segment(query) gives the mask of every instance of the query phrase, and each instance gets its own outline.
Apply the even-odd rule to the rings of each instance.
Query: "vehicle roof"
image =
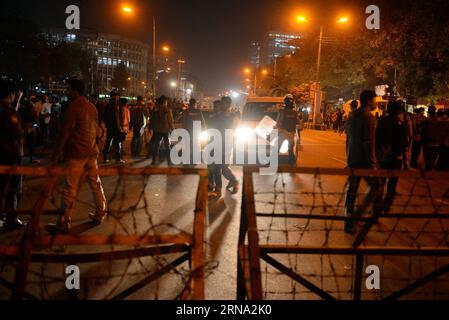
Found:
[[[246,103],[263,102],[284,103],[284,97],[248,97],[246,101]]]

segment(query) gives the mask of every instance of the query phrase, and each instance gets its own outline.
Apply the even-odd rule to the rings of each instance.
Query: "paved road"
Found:
[[[155,176],[146,181],[140,178],[120,180],[116,177],[102,179],[111,209],[129,211],[109,219],[104,225],[94,228],[87,223],[86,214],[91,210],[92,202],[89,190],[86,186],[81,190],[81,197],[86,203],[79,203],[74,218],[74,233],[90,234],[143,233],[156,224],[161,226],[156,229],[163,232],[170,231],[171,225],[191,233],[197,177],[175,177]],[[237,240],[240,221],[241,194],[233,196],[226,192],[224,198],[218,201],[210,201],[206,233],[207,248],[206,259],[211,272],[206,279],[206,299],[236,299]],[[110,298],[148,274],[145,270],[165,261],[147,258],[132,262],[94,263],[81,265],[84,290],[78,296],[94,299]],[[335,231],[327,234],[322,229],[331,227],[321,222],[307,225],[307,221],[281,219],[275,222],[265,219],[259,223],[261,243],[281,243],[322,244],[326,239],[332,244],[351,244],[353,237],[341,233],[341,225],[334,224]],[[349,276],[353,272],[351,257],[309,257],[305,260],[298,260],[298,256],[278,257],[284,263],[310,276],[310,282],[318,281],[339,298],[349,298],[345,294],[350,288]],[[269,192],[257,196],[262,210],[283,210],[283,204],[291,202],[289,210],[297,210],[298,197],[293,193],[297,190],[316,193],[320,190],[311,176],[283,175],[279,177],[258,177],[255,181],[256,193]],[[345,137],[332,132],[314,131],[303,131],[300,166],[345,168]],[[44,283],[36,276],[30,275],[31,282],[28,289],[35,294],[51,297],[66,298],[67,294],[60,283],[52,284],[50,280],[64,278],[64,271],[61,265],[45,264],[34,264],[32,271],[37,274],[45,273],[49,283]],[[187,275],[173,272],[153,284],[145,287],[129,297],[141,299],[173,299],[182,288],[182,281]],[[294,287],[295,292],[292,296],[292,281],[276,274],[269,278],[264,277],[264,285],[267,290],[267,298],[316,298],[299,287]],[[340,193],[343,189],[345,177],[323,178],[322,190]],[[24,185],[27,189],[26,206],[31,207],[39,192],[40,180],[30,180]],[[410,263],[409,259],[389,264],[390,277],[403,275]],[[275,183],[277,189],[292,192],[287,198],[271,200]],[[413,229],[406,226],[406,240],[401,234],[394,239],[399,244],[406,244]],[[330,193],[324,201],[332,204],[339,203],[341,196]],[[445,261],[441,260],[419,264],[420,268],[426,270]],[[301,197],[302,204],[313,204],[313,197]],[[384,241],[388,233],[379,233],[374,242]],[[148,161],[129,164],[136,166],[147,166]],[[387,230],[391,225],[382,223],[378,228]],[[241,178],[242,170],[237,167],[234,172]],[[139,197],[143,190],[148,204]],[[263,270],[271,273],[275,271],[263,265]],[[60,248],[67,252],[80,249],[74,248]],[[384,265],[386,261],[381,259],[373,262]],[[430,224],[430,231],[438,227]],[[57,194],[53,202],[59,203]],[[337,273],[339,278],[328,276]],[[317,232],[301,232],[307,229]],[[0,299],[4,295],[0,288]],[[166,256],[167,261],[174,257]],[[121,277],[126,271],[127,277]],[[10,240],[14,235],[7,235]],[[432,240],[433,234],[427,236]],[[110,280],[111,275],[117,276]],[[410,189],[405,185],[404,190]]]

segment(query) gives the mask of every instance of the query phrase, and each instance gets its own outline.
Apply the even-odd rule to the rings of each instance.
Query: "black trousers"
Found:
[[[382,202],[382,206],[385,212],[389,212],[394,200],[399,179],[396,177],[392,178],[381,178],[381,193],[383,194],[384,189],[386,184],[386,193],[384,197]],[[392,170],[401,170],[403,164],[401,159],[397,160],[392,160],[381,164],[381,169]]]
[[[422,149],[423,144],[422,143],[421,141],[414,141],[412,142],[411,153],[411,160],[410,162],[412,167],[416,167],[418,166],[418,162]]]
[[[154,132],[154,133],[151,140],[149,150],[150,148],[150,153],[152,156],[152,161],[153,163],[157,163],[159,159],[159,152],[161,141],[163,141],[166,154],[166,158],[169,164],[170,162],[170,149],[169,138],[169,134],[167,133]]]
[[[213,164],[212,166],[211,164],[210,172],[212,173],[213,181],[215,184],[215,190],[220,191],[221,191],[222,187],[222,176],[224,176],[230,183],[234,184],[238,182],[237,178],[227,164]]]
[[[107,132],[105,144],[103,153],[103,157],[105,161],[107,160],[112,146],[113,144],[115,148],[116,158],[117,162],[118,161],[122,160],[123,148],[123,142],[119,132],[116,130],[112,130],[108,129]]]
[[[382,195],[381,189],[382,185],[380,179],[376,177],[363,177],[363,179],[368,183],[368,189],[365,195],[364,199],[362,203],[356,212],[355,208],[355,204],[357,197],[358,191],[362,177],[352,176],[348,176],[348,188],[347,190],[345,208],[346,206],[346,213],[345,211],[347,217],[352,217],[358,214],[363,214],[372,203],[373,209],[373,213],[375,214],[379,213],[381,209]]]
[[[429,171],[434,170],[436,166],[436,162],[439,154],[440,148],[439,146],[424,146],[424,154],[425,166],[425,170]]]
[[[131,143],[131,152],[133,156],[138,156],[141,154],[142,148],[143,138],[141,134],[140,133],[140,129],[134,129],[133,132],[133,137]]]
[[[10,176],[6,175],[0,175],[0,214],[2,209],[13,210],[17,210],[21,199],[22,193],[22,175],[12,175]],[[16,218],[18,214],[10,213],[5,217],[12,220]],[[18,163],[3,163],[0,165],[20,165],[21,161]]]
[[[442,145],[440,148],[439,153],[439,155],[437,163],[437,170],[442,171],[449,171],[449,146]]]

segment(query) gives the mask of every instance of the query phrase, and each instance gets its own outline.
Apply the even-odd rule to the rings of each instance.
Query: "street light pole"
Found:
[[[156,20],[154,14],[153,17],[153,45],[152,52],[153,50],[152,71],[152,81],[153,97],[153,101],[155,101],[156,97],[157,90],[156,89],[156,71],[157,65],[156,67],[157,62],[156,51]]]
[[[255,71],[254,74],[254,96],[257,96],[257,71]]]
[[[321,94],[319,82],[320,78],[320,74],[321,54],[322,49],[323,33],[323,26],[320,26],[320,32],[319,39],[318,52],[316,68],[316,75],[315,82],[316,80],[315,93],[313,109],[313,126],[317,125],[316,124],[317,105],[320,101],[320,96]]]
[[[277,70],[277,60],[278,56],[276,54],[274,57],[274,64],[273,77],[276,78]]]
[[[317,65],[316,74],[316,82],[319,82],[320,73],[321,55],[322,48],[323,34],[323,26],[320,26],[319,44],[318,49]]]
[[[178,99],[180,98],[180,94],[182,89],[181,88],[181,82],[182,70],[182,66],[185,62],[182,58],[178,59],[178,77],[177,81],[178,87],[176,97]]]

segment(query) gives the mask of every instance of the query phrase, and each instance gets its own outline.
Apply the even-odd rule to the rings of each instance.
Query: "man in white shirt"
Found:
[[[41,131],[42,137],[42,142],[44,146],[48,143],[49,132],[51,116],[52,109],[52,105],[49,101],[48,95],[44,97],[44,102],[42,106],[42,109],[40,113],[42,128],[41,127],[42,133]]]

